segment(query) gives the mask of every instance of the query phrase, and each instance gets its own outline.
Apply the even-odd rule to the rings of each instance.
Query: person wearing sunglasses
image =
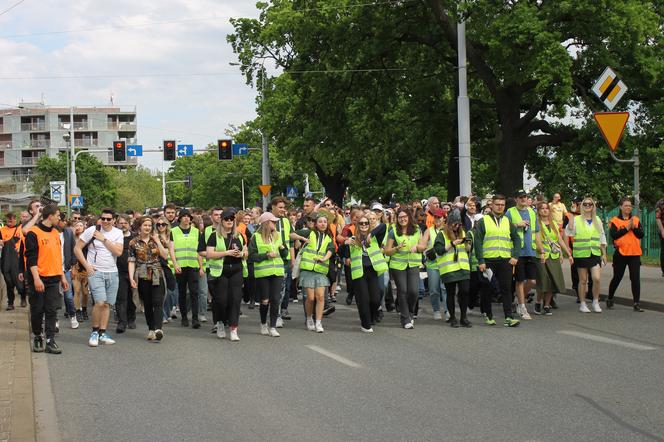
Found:
[[[281,298],[281,290],[285,274],[283,262],[289,255],[289,248],[281,242],[281,234],[277,230],[278,218],[270,212],[265,212],[259,218],[260,229],[252,236],[249,245],[249,261],[254,263],[254,275],[258,292],[261,300],[260,307],[261,334],[276,337],[281,336],[277,330],[277,322]],[[269,327],[267,322],[268,310],[270,318]]]
[[[580,301],[579,311],[586,314],[591,312],[586,303],[586,291],[589,275],[593,282],[592,291],[592,311],[596,313],[602,312],[599,302],[601,269],[607,263],[606,248],[606,237],[602,223],[596,214],[596,204],[592,197],[584,197],[581,204],[581,214],[571,218],[566,228],[567,236],[574,238],[574,247],[572,253],[579,277],[579,290],[578,294]]]
[[[169,323],[171,319],[177,319],[176,313],[178,301],[177,285],[169,255],[166,259],[159,257],[160,262],[162,266],[165,282],[165,292],[163,308],[163,323]],[[165,216],[161,215],[156,217],[155,222],[155,229],[162,246],[169,250],[170,248],[170,229],[171,223]]]
[[[300,285],[305,291],[305,310],[307,330],[323,334],[322,320],[325,303],[325,289],[331,285],[327,275],[330,267],[329,262],[335,252],[334,244],[332,240],[332,233],[329,227],[328,218],[322,214],[313,214],[308,216],[316,221],[314,230],[304,229],[294,232],[289,238],[303,242],[303,248],[300,265]],[[315,304],[315,323],[313,317]]]
[[[223,208],[219,207],[215,207],[210,210],[210,223],[203,228],[203,233],[200,238],[198,249],[198,253],[203,259],[203,263],[206,274],[204,278],[199,278],[199,285],[204,287],[205,293],[204,297],[199,297],[199,303],[201,303],[201,311],[205,308],[207,308],[207,292],[209,291],[212,297],[212,291],[209,286],[211,277],[210,276],[209,260],[207,256],[207,244],[210,237],[211,237],[221,224]],[[215,315],[216,311],[213,307],[212,309],[213,321],[213,332],[217,332],[217,327],[216,325],[221,319]]]
[[[398,208],[396,216],[397,223],[389,233],[384,255],[390,256],[389,267],[391,275],[397,287],[397,297],[399,306],[401,326],[406,329],[414,329],[413,317],[418,299],[420,278],[419,277],[419,269],[422,263],[422,253],[427,247],[426,239],[422,236],[420,230],[413,220],[411,211],[407,208]]]
[[[214,233],[208,238],[206,254],[210,276],[209,285],[213,301],[213,316],[216,321],[216,336],[221,339],[226,338],[225,325],[229,327],[231,341],[235,342],[240,340],[237,329],[239,321],[240,308],[242,297],[243,278],[248,274],[245,260],[248,255],[243,236],[237,231],[236,222],[236,210],[232,208],[224,208],[221,223],[217,225]]]
[[[88,277],[88,283],[93,302],[92,319],[92,330],[88,342],[89,347],[97,347],[100,343],[107,345],[116,343],[107,332],[111,306],[115,305],[119,284],[118,269],[116,263],[117,257],[122,254],[124,246],[124,235],[122,231],[114,226],[115,213],[113,209],[106,208],[101,211],[99,227],[91,226],[82,233],[75,246],[74,252],[79,262],[85,267]],[[83,254],[83,250],[87,245],[87,253]]]
[[[427,242],[427,249],[425,253],[425,264],[427,275],[430,301],[433,311],[433,320],[442,320],[441,304],[445,313],[445,319],[449,320],[450,314],[447,307],[447,293],[441,277],[440,267],[442,260],[442,256],[438,256],[434,247],[436,239],[441,231],[445,228],[446,218],[446,213],[440,208],[436,198],[427,214],[432,217],[433,224],[425,231],[424,235]]]

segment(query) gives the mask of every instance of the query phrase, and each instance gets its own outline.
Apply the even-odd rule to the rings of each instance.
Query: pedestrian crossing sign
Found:
[[[79,209],[83,208],[84,204],[84,198],[80,195],[70,195],[70,205],[72,209]]]

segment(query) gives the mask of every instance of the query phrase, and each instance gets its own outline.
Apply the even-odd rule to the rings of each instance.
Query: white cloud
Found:
[[[159,146],[162,139],[174,137],[201,147],[223,135],[229,125],[241,123],[255,117],[255,91],[246,86],[237,68],[228,65],[237,60],[226,40],[226,35],[232,31],[229,17],[255,17],[257,13],[252,2],[244,0],[167,0],[115,1],[83,0],[72,2],[29,0],[0,18],[0,77],[33,77],[61,75],[116,75],[120,78],[103,78],[4,80],[4,86],[0,91],[0,102],[12,104],[21,101],[38,101],[43,94],[48,104],[67,105],[108,104],[110,95],[114,93],[116,105],[138,106],[139,141],[147,147]],[[230,75],[204,76],[143,76],[139,74],[185,74],[203,72],[237,72]],[[80,30],[76,32],[27,37],[2,37],[23,34],[34,34],[64,30]],[[142,161],[149,167],[158,167],[162,163],[156,153]],[[149,27],[145,23],[161,23]]]

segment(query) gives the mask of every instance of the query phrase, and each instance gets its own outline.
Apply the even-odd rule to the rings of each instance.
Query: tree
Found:
[[[110,168],[106,170],[110,174],[113,185],[116,190],[116,198],[113,206],[118,210],[122,210],[129,209],[141,212],[148,207],[157,207],[161,205],[161,177],[155,176],[146,168],[139,166],[134,168],[129,168],[125,170],[118,170]]]
[[[113,207],[116,201],[116,189],[110,177],[109,169],[102,164],[97,158],[89,154],[85,153],[79,156],[76,162],[77,184],[80,189],[85,201],[85,210],[89,212],[96,212],[105,207]],[[37,176],[34,181],[33,188],[35,192],[42,193],[48,189],[48,182],[57,180],[66,181],[67,155],[61,151],[56,158],[42,156],[37,163]]]

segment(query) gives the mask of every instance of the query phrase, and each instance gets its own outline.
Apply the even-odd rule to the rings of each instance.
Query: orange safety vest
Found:
[[[640,241],[631,229],[626,234],[619,238],[614,240],[614,247],[624,256],[642,256],[642,251]],[[612,224],[619,230],[628,226],[630,220],[624,220],[618,216],[616,216],[611,219],[610,224]],[[634,227],[639,227],[639,218],[635,216],[632,216]]]
[[[62,251],[59,231],[54,228],[49,232],[44,231],[36,225],[29,230],[36,235],[38,244],[38,258],[37,262],[38,272],[41,277],[59,276],[63,274]]]
[[[20,225],[13,227],[4,226],[0,230],[0,234],[2,241],[8,241],[14,237],[19,238],[15,245],[16,251],[19,252],[20,250],[22,240],[23,242],[23,237],[22,230]]]

